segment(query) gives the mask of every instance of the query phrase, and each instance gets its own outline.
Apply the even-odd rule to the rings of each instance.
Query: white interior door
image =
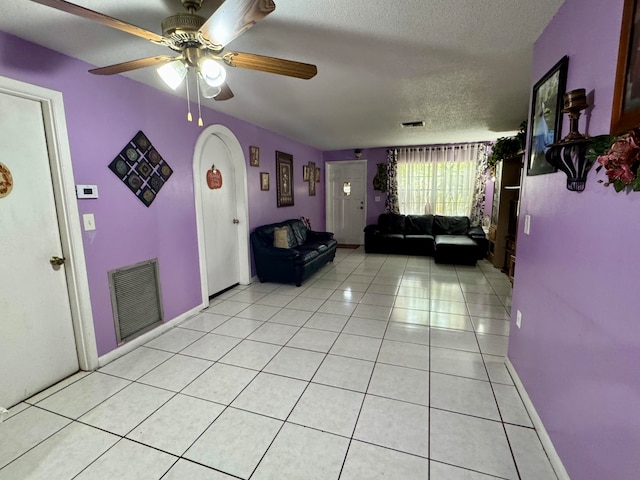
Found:
[[[239,282],[240,277],[238,236],[236,230],[238,226],[238,219],[235,186],[235,174],[229,152],[223,141],[215,135],[210,135],[207,140],[202,153],[200,182],[203,182],[202,207],[204,222],[204,233],[209,297]],[[207,171],[214,166],[222,174],[222,187],[218,189],[210,189],[206,182]]]
[[[364,230],[366,218],[366,193],[367,163],[365,159],[361,161],[352,161],[330,162],[326,164],[327,179],[326,183],[327,213],[327,229],[333,232],[339,244],[364,244]]]
[[[64,258],[61,244],[41,102],[0,92],[0,161],[10,173],[13,180],[13,188],[9,194],[0,199],[0,248],[2,263],[0,272],[0,406],[11,406],[77,371],[79,367],[64,265],[54,266],[49,261],[54,256]],[[7,174],[0,182],[7,180]]]

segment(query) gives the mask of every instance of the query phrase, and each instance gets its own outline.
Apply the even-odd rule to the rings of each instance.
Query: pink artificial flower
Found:
[[[630,184],[634,180],[635,176],[627,164],[621,164],[619,166],[607,169],[606,174],[610,181],[614,181],[617,180],[621,181],[626,185]]]
[[[614,158],[611,154],[606,154],[599,156],[597,159],[598,163],[607,169],[608,169],[615,163]]]
[[[631,165],[637,161],[640,153],[638,146],[631,135],[628,135],[616,141],[612,146],[607,156],[612,157],[613,163]]]

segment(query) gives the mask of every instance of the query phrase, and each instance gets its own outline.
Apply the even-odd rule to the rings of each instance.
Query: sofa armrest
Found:
[[[379,225],[377,224],[372,224],[366,226],[363,231],[367,234],[372,234],[379,233],[380,231]]]
[[[483,229],[479,226],[474,226],[476,227],[471,227],[469,230],[468,235],[475,239],[478,238],[486,238],[486,235]]]
[[[321,232],[309,230],[307,234],[307,241],[325,241],[333,239],[334,235],[332,232]]]

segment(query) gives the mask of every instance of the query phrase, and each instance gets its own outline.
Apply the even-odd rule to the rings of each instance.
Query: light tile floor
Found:
[[[511,287],[506,277],[484,260],[475,267],[436,265],[431,258],[363,254],[362,250],[338,250],[335,261],[299,287],[265,283],[239,286],[216,297],[205,311],[94,373],[81,372],[11,409],[9,418],[0,425],[0,480],[44,479],[227,480],[235,478],[258,480],[364,480],[377,479],[422,480],[557,479],[504,363],[508,342]]]

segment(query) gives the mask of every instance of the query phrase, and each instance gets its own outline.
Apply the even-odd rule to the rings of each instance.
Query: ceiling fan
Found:
[[[175,89],[183,82],[190,68],[196,71],[199,79],[197,84],[202,96],[220,101],[231,99],[234,95],[226,82],[226,72],[221,64],[304,79],[311,79],[318,73],[315,65],[249,53],[235,52],[224,52],[225,46],[275,10],[275,3],[271,0],[225,0],[208,19],[196,14],[204,0],[180,0],[187,12],[166,17],[161,23],[162,36],[147,30],[109,16],[63,0],[31,0],[34,2],[85,18],[145,39],[153,43],[165,46],[175,51],[178,55],[160,55],[130,61],[90,70],[92,74],[111,75],[153,66],[160,66],[158,72],[167,85]]]

